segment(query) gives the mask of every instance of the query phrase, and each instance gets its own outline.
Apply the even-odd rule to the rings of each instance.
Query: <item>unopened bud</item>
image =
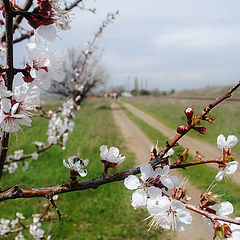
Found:
[[[195,127],[195,130],[199,132],[201,134],[206,134],[206,128],[204,127]]]
[[[186,108],[186,110],[184,112],[188,119],[189,120],[190,119],[191,121],[194,111],[194,109],[189,107],[190,108]]]
[[[177,133],[181,134],[185,132],[186,129],[184,125],[180,125],[177,129]]]

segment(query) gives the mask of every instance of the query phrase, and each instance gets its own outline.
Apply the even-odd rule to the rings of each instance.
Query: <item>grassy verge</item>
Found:
[[[214,179],[217,172],[217,170],[212,168],[205,165],[201,165],[203,166],[191,167],[184,170],[179,170],[184,176],[189,176],[194,185],[203,190],[203,191],[207,189]],[[229,180],[228,182],[221,182],[217,184],[213,191],[217,194],[223,195],[221,199],[224,201],[231,201],[235,208],[235,213],[238,217],[240,213],[240,186],[235,184]],[[164,136],[157,130],[149,125],[141,119],[137,117],[129,111],[121,104],[120,105],[121,107],[127,115],[143,132],[152,142],[157,142],[158,140],[159,146],[164,146],[168,139]],[[175,153],[179,153],[183,152],[184,148],[179,146],[175,148],[174,147]],[[172,160],[173,162],[177,160],[177,156],[173,156]],[[189,156],[188,161],[193,161],[193,157]],[[188,194],[191,196],[191,193]]]
[[[122,182],[115,183],[104,185],[94,190],[93,189],[60,195],[56,203],[63,215],[68,215],[61,222],[49,223],[44,223],[43,227],[48,235],[52,235],[52,239],[94,239],[102,239],[106,240],[121,239],[159,239],[161,231],[153,231],[147,232],[147,223],[141,221],[147,216],[145,211],[134,211],[130,203],[131,196],[132,192],[125,189]],[[76,115],[75,124],[75,131],[69,136],[69,140],[65,151],[62,151],[57,145],[50,149],[46,153],[41,155],[37,161],[32,161],[27,171],[22,171],[21,167],[13,174],[4,174],[1,188],[5,189],[11,186],[18,185],[22,187],[39,187],[50,186],[63,183],[69,180],[69,170],[63,166],[62,161],[72,155],[78,155],[85,159],[89,158],[88,174],[83,180],[99,176],[102,172],[102,166],[99,155],[99,148],[102,144],[110,146],[115,146],[121,149],[121,153],[127,156],[126,160],[119,169],[115,169],[114,171],[126,169],[132,167],[134,156],[128,153],[124,145],[123,140],[114,123],[112,115],[107,102],[103,101],[91,101]],[[10,148],[12,152],[17,149],[23,149],[27,153],[33,151],[32,141],[36,140],[41,141],[46,141],[47,120],[38,118],[33,120],[33,128],[24,128],[24,134],[19,134],[18,139],[14,136],[11,137]],[[42,206],[47,200],[39,198],[34,199],[23,199],[9,200],[1,203],[1,218],[14,219],[16,212],[22,212],[31,224],[32,213],[39,213]],[[22,232],[26,237],[28,233],[27,230]],[[10,235],[8,239],[14,239],[14,235]],[[165,234],[160,236],[167,240]],[[26,239],[31,239],[29,234]]]
[[[152,100],[144,100],[140,98],[134,98],[131,100],[130,98],[127,102],[131,104],[154,117],[156,119],[160,121],[170,128],[175,129],[180,125],[185,124],[186,126],[186,119],[184,111],[187,107],[193,107],[197,116],[200,113],[204,107],[206,107],[209,103],[194,102],[193,104],[185,102],[184,104],[180,102],[175,100],[155,98]],[[213,109],[210,114],[216,117],[214,124],[204,123],[204,126],[207,127],[207,134],[203,135],[193,131],[189,132],[189,136],[208,142],[216,146],[216,140],[218,135],[222,133],[226,136],[233,134],[240,138],[240,113],[239,108],[234,107],[235,102],[231,102],[227,104],[220,105]],[[240,154],[240,147],[236,146],[233,150]]]

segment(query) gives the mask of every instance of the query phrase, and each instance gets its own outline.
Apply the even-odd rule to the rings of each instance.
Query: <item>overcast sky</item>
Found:
[[[240,0],[151,0],[147,1],[139,0],[124,0],[118,1],[110,0],[84,1],[87,8],[96,8],[96,14],[75,9],[73,18],[71,31],[64,32],[58,34],[62,39],[57,39],[49,48],[53,48],[62,53],[70,46],[77,46],[81,48],[86,40],[90,40],[108,13],[119,10],[120,14],[115,22],[107,27],[101,39],[97,39],[97,46],[104,50],[102,59],[109,73],[108,85],[124,85],[131,88],[135,77],[143,82],[143,86],[149,89],[158,88],[162,90],[169,90],[173,88],[177,90],[219,85],[230,85],[240,80],[240,16],[239,12],[240,6]],[[16,45],[15,51],[20,57],[23,50],[23,42]]]

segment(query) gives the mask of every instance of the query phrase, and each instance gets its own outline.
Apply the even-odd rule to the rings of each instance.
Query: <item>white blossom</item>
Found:
[[[88,159],[84,160],[81,159],[76,156],[72,156],[68,158],[68,164],[65,160],[64,158],[63,163],[63,164],[65,167],[75,171],[78,172],[81,177],[85,177],[87,174],[87,170],[85,168],[88,164],[89,160]]]
[[[210,208],[216,211],[216,215],[223,216],[227,216],[233,213],[233,207],[231,203],[227,201],[228,202],[222,202],[209,207]],[[203,224],[206,228],[206,229],[212,233],[214,233],[213,225],[211,220],[205,217],[203,217]]]
[[[114,164],[119,165],[125,160],[125,156],[121,156],[121,154],[119,154],[119,149],[115,147],[111,147],[108,151],[108,147],[104,145],[103,144],[100,148],[100,156],[102,159],[112,163],[116,163]]]
[[[8,170],[10,174],[14,172],[15,172],[18,167],[18,166],[16,162],[14,162],[10,163],[10,165],[8,166]]]
[[[34,153],[32,153],[32,159],[37,160],[39,156],[40,155],[36,152]]]
[[[220,150],[223,150],[223,148],[230,148],[234,147],[237,143],[238,142],[238,138],[234,135],[229,135],[226,142],[226,139],[223,134],[220,134],[217,138],[217,145]]]
[[[9,232],[11,230],[9,226],[10,220],[2,218],[0,222],[0,235],[2,236]]]
[[[222,169],[220,168],[215,178],[217,180],[215,181],[220,181],[225,177],[227,177],[235,173],[238,167],[238,163],[237,161],[233,161],[225,164],[227,165],[223,168],[225,169]]]
[[[164,197],[160,197],[157,199],[148,199],[147,204],[147,209],[150,215],[151,216],[147,218],[152,218],[150,225],[151,228],[157,228],[161,227],[167,229],[171,229],[178,232],[181,232],[186,230],[192,222],[192,217],[189,212],[186,208],[185,204],[177,200],[171,200],[166,196],[162,196]]]

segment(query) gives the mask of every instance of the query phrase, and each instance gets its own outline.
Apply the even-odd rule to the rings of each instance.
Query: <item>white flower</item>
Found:
[[[41,226],[40,223],[38,224],[34,224],[30,225],[29,232],[34,238],[36,240],[41,240],[43,237],[45,231],[44,230],[39,228]]]
[[[151,222],[150,223],[150,227],[156,228],[161,227],[167,229],[171,229],[176,231],[179,232],[185,231],[189,226],[192,222],[192,217],[189,212],[186,208],[185,204],[177,200],[171,200],[166,196],[162,196],[164,197],[160,197],[157,199],[152,199],[150,198],[147,202],[147,210],[149,211],[150,217],[147,218],[152,218]]]
[[[25,240],[24,235],[23,236],[22,232],[19,232],[17,236],[16,235],[15,240]]]
[[[215,178],[217,182],[218,181],[220,181],[225,177],[223,176],[228,177],[230,175],[234,174],[236,171],[238,166],[238,162],[237,161],[233,161],[225,164],[227,165],[223,168],[225,169],[219,169],[219,170]]]
[[[122,157],[119,153],[119,149],[115,147],[111,147],[108,151],[108,147],[104,145],[103,144],[100,148],[101,154],[100,152],[100,156],[102,159],[112,163],[116,163],[114,164],[119,165],[125,160],[125,156]]]
[[[85,177],[87,174],[87,170],[85,168],[88,164],[89,160],[88,159],[84,160],[81,159],[76,156],[72,156],[68,158],[68,162],[67,164],[64,158],[63,163],[63,164],[65,167],[75,171],[78,172],[81,177]]]
[[[172,156],[174,153],[174,149],[172,148],[168,150],[168,152],[162,157],[164,158]]]
[[[15,220],[14,218],[11,222],[11,228],[15,228],[17,225],[19,221],[19,219],[17,217]]]
[[[9,165],[8,170],[10,174],[14,172],[15,172],[18,167],[17,163],[15,162],[13,162]]]
[[[224,149],[222,148],[230,148],[234,147],[237,143],[238,142],[238,138],[234,135],[229,135],[226,142],[226,139],[223,134],[220,134],[217,138],[217,144],[219,149],[222,150]]]
[[[10,220],[6,219],[4,219],[2,218],[0,222],[0,235],[2,236],[9,232],[10,231],[10,227],[9,226]]]
[[[36,151],[35,153],[32,153],[32,158],[35,160],[37,160],[39,155]]]
[[[57,34],[56,33],[56,29],[53,25],[49,25],[47,26],[41,25],[40,27],[35,30],[35,34],[34,35],[37,41],[43,42],[44,43],[48,43],[53,42],[56,38]]]
[[[0,98],[6,98],[12,96],[12,92],[8,90],[7,91],[7,87],[4,85],[3,84],[3,80],[2,82],[0,78]],[[0,77],[1,79],[1,75],[0,73]]]
[[[18,212],[16,214],[17,218],[21,219],[25,219],[25,217],[23,216],[24,215]]]
[[[23,157],[24,153],[24,151],[22,150],[18,150],[14,152],[14,154],[13,158],[17,160],[18,160]]]
[[[228,238],[224,240],[239,240],[240,238],[240,226],[235,224],[230,223],[229,226],[232,232],[231,236]],[[236,218],[234,219],[240,221],[240,217],[238,217]]]
[[[20,111],[20,105],[19,103],[15,103],[10,107],[9,111],[5,111],[6,107],[6,104],[3,109],[2,107],[0,110],[0,126],[4,132],[14,132],[19,130],[20,129],[21,129],[20,125],[32,126],[31,125],[31,119],[25,114],[21,112]]]
[[[233,208],[232,204],[229,202],[222,202],[218,204],[208,207],[216,211],[216,215],[222,216],[226,216],[232,214],[234,209]],[[211,220],[205,217],[203,217],[203,224],[206,228],[206,229],[212,233],[214,233],[213,225]]]
[[[134,209],[147,207],[146,206],[148,197],[149,198],[154,198],[157,196],[162,196],[162,192],[160,188],[153,186],[152,185],[154,178],[155,173],[153,169],[150,164],[144,164],[140,166],[141,175],[140,179],[136,176],[132,175],[128,176],[124,181],[124,186],[130,190],[134,190],[137,189],[132,195],[132,201],[131,205],[135,208]]]
[[[45,143],[44,142],[34,141],[33,144],[40,148],[41,148],[45,147]]]

